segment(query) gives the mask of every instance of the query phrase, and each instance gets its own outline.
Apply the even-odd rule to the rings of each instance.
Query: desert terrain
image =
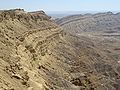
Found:
[[[114,14],[110,12],[94,14],[76,15],[69,16],[56,20],[52,20],[50,16],[46,15],[44,11],[27,12],[22,9],[14,9],[10,10],[4,10],[0,11],[0,90],[119,90],[120,88],[120,13]]]

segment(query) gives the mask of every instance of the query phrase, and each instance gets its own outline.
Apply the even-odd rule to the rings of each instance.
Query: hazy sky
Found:
[[[4,9],[19,8],[23,8],[28,11],[38,10],[51,11],[120,11],[120,0],[0,0],[0,9]]]

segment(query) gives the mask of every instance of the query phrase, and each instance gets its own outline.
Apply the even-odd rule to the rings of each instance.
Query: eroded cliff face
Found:
[[[42,73],[45,78],[45,71],[43,71],[48,69],[44,67],[44,64],[48,64],[46,63],[49,62],[49,59],[44,59],[50,53],[48,48],[50,48],[55,47],[51,44],[57,44],[58,41],[59,43],[59,39],[62,34],[62,32],[58,26],[49,19],[51,18],[47,16],[43,11],[35,13],[35,12],[30,13],[26,12],[25,11],[20,9],[15,9],[17,10],[13,10],[1,11],[0,14],[0,61],[0,89],[7,90],[5,89],[14,90],[12,89],[19,90],[27,90],[27,88],[31,90],[32,90],[33,87],[33,90],[44,90],[45,86],[45,82],[48,82],[42,77]],[[42,69],[44,70],[39,70]]]
[[[119,25],[120,27],[120,15],[119,13],[115,14],[111,12],[107,12],[103,13],[92,14],[78,15],[73,15],[69,16],[56,20],[56,21],[60,26],[64,28],[64,30],[70,33],[74,33],[89,32],[97,32],[95,31],[100,32],[119,32],[120,30]]]
[[[1,21],[0,22],[0,89],[3,90],[85,90],[107,90],[105,89],[114,90],[120,88],[119,83],[119,72],[120,74],[119,66],[118,62],[114,62],[109,56],[109,55],[101,50],[96,48],[95,44],[90,40],[84,37],[79,37],[71,35],[66,33],[52,21],[51,21],[49,16],[46,15],[43,11],[37,12],[25,12],[24,10],[18,9],[17,10],[13,10],[1,11],[0,14]],[[112,66],[112,64],[116,64],[116,66]],[[107,61],[109,60],[110,62]]]

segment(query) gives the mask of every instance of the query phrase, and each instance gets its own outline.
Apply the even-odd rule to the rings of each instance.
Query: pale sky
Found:
[[[120,11],[120,0],[0,0],[0,9],[9,9],[18,8],[22,8],[28,11],[40,10],[49,11]]]

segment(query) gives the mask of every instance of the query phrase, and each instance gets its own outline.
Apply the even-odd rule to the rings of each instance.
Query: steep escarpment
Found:
[[[43,11],[35,13],[31,12],[33,13],[24,12],[26,11],[19,9],[15,9],[17,10],[13,10],[1,11],[0,14],[0,50],[0,69],[0,89],[7,90],[26,90],[27,88],[31,90],[32,88],[35,90],[43,90],[44,88],[45,80],[38,74],[39,69],[43,67],[43,68],[45,67],[41,66],[43,61],[41,60],[46,53],[48,53],[48,51],[47,51],[49,47],[52,47],[52,43],[55,43],[59,37],[59,34],[62,34],[61,30],[59,29],[57,25],[50,20],[50,16],[49,18]]]
[[[88,32],[96,31],[103,32],[115,32],[120,31],[119,27],[120,23],[120,15],[119,13],[115,14],[114,14],[111,12],[108,12],[104,13],[91,14],[79,15],[74,15],[66,17],[65,17],[61,19],[56,20],[57,23],[61,26],[67,31],[69,32],[69,31],[73,33]]]
[[[20,9],[16,9],[14,10],[0,11],[0,89],[3,90],[102,90],[107,90],[105,89],[114,90],[119,90],[120,86],[119,84],[120,78],[119,61],[120,57],[118,57],[119,53],[119,47],[114,53],[114,54],[109,51],[103,51],[105,50],[96,46],[100,43],[96,43],[89,38],[82,35],[81,37],[74,35],[69,34],[64,32],[61,28],[52,21],[51,21],[50,17],[46,15],[43,11],[33,12],[26,12]],[[116,55],[113,57],[110,55]]]
[[[77,62],[79,62],[79,57],[76,46],[75,45],[75,41],[77,44],[78,40],[76,37],[75,37],[67,35],[52,21],[50,19],[43,11],[37,12],[24,12],[26,11],[19,9],[15,9],[17,10],[13,10],[1,11],[0,33],[0,50],[0,69],[0,89],[5,90],[72,90],[85,88],[87,89],[94,88],[89,78],[83,73],[78,72],[76,72],[80,70],[77,70],[76,65],[79,67],[79,64],[77,65]],[[75,74],[79,73],[77,78]],[[75,67],[76,69],[74,72]]]

